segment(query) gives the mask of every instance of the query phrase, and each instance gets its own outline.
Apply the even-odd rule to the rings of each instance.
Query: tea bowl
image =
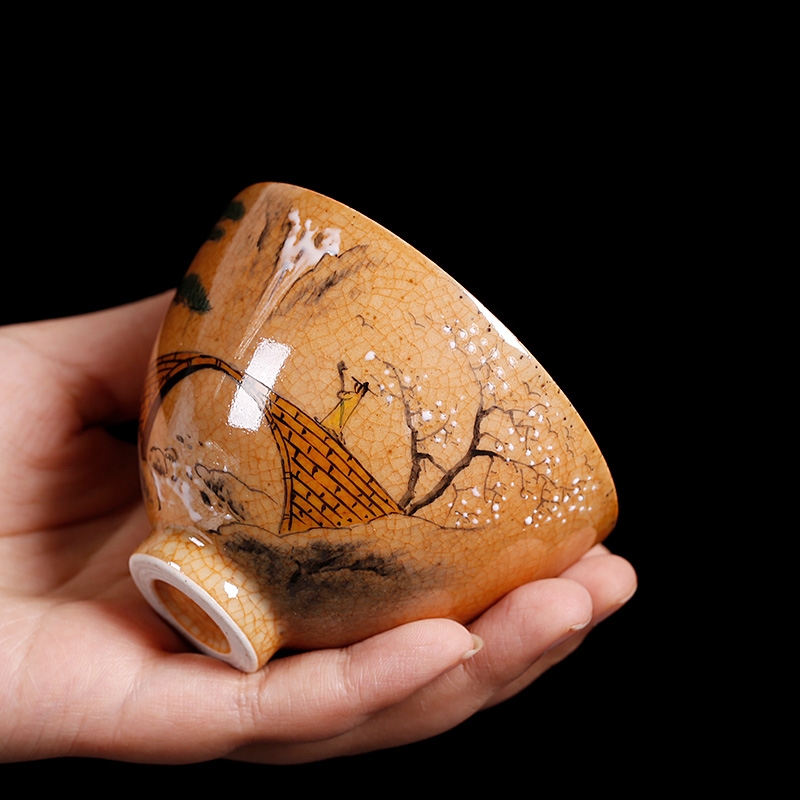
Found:
[[[139,437],[142,488],[152,532],[130,558],[131,575],[149,604],[199,649],[244,671],[257,671],[280,649],[311,649],[346,645],[410,620],[443,616],[467,623],[513,588],[536,579],[557,575],[613,529],[617,513],[616,492],[606,464],[588,429],[553,380],[511,331],[445,272],[392,233],[348,207],[312,191],[281,183],[249,186],[232,201],[181,281],[157,341],[143,395]]]

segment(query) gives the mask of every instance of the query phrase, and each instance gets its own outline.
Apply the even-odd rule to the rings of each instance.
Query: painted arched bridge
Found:
[[[259,404],[277,445],[283,465],[284,493],[284,510],[280,533],[284,534],[300,532],[313,528],[339,528],[403,511],[381,485],[347,448],[331,427],[324,425],[269,387],[265,386],[223,360],[209,355],[189,352],[176,352],[159,357],[147,378],[143,399],[143,422],[140,439],[140,456],[145,461],[151,431],[162,400],[179,382],[195,372],[209,369],[221,372],[230,377]],[[352,410],[353,399],[341,400],[339,408],[349,403],[347,417]],[[337,415],[332,412],[325,421]]]

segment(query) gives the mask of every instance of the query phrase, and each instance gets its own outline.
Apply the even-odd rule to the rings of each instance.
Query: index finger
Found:
[[[4,326],[0,331],[4,339],[3,356],[4,374],[20,376],[21,384],[29,383],[46,371],[49,383],[48,395],[56,398],[63,392],[73,404],[85,426],[129,419],[136,417],[145,372],[154,341],[170,300],[171,291],[119,307],[68,318]]]

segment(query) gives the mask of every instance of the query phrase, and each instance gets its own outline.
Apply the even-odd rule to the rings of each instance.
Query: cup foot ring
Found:
[[[203,588],[184,574],[161,559],[143,553],[135,553],[129,560],[130,571],[136,585],[145,598],[158,614],[177,629],[202,652],[226,662],[244,672],[254,672],[259,668],[258,657],[251,643],[233,619],[217,601]]]

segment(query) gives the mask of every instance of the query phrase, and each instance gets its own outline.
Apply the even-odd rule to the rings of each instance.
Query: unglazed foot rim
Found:
[[[258,657],[252,645],[240,628],[220,604],[200,586],[174,567],[156,557],[136,552],[130,557],[129,568],[135,584],[148,602],[166,621],[176,628],[202,652],[221,660],[244,672],[252,673],[259,669]],[[190,611],[192,603],[203,614],[207,615],[227,644],[227,653],[224,647],[214,647],[191,632],[167,605],[159,589],[159,582],[173,588],[188,604]]]

